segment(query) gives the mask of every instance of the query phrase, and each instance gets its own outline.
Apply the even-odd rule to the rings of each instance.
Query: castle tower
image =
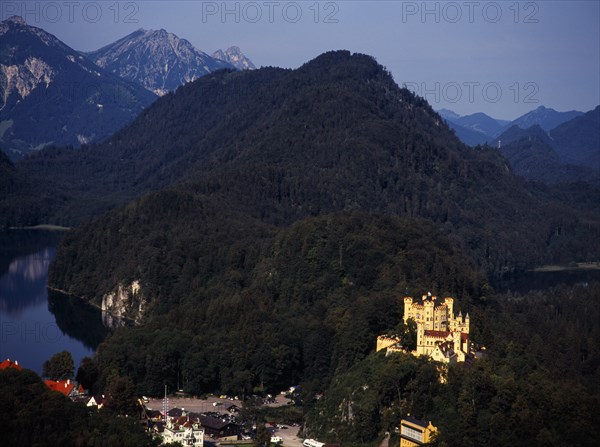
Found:
[[[448,320],[454,318],[453,307],[454,300],[450,297],[446,297],[445,299],[444,297],[444,303],[446,304],[448,315]]]
[[[424,303],[424,312],[425,310],[424,320],[423,324],[424,324],[426,330],[434,330],[434,309],[435,305],[434,301],[430,300],[424,300],[423,305]]]
[[[417,336],[416,351],[413,351],[413,354],[418,356],[425,353],[425,349],[426,349],[425,345],[424,334],[425,329],[423,324],[418,324],[417,327]]]
[[[408,319],[411,315],[412,306],[413,302],[413,298],[406,296],[408,297],[404,297],[404,310],[403,319],[405,324],[406,324]]]
[[[453,332],[452,331],[452,336],[454,348],[454,351],[457,352],[462,350],[461,333],[462,332],[457,331]]]

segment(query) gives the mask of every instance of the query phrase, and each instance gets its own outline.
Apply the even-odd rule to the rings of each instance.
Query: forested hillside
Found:
[[[596,186],[600,184],[600,174],[589,167],[580,166],[573,164],[562,164],[556,152],[546,139],[537,136],[524,136],[507,144],[503,144],[500,150],[510,163],[514,173],[527,179],[539,181],[549,184],[564,184],[579,182],[585,182]]]
[[[422,362],[407,362],[408,376],[419,371],[413,398],[414,409],[438,415],[455,446],[450,402],[457,394],[471,416],[469,429],[489,431],[485,404],[476,405],[462,386],[481,372],[486,381],[507,361],[511,309],[492,299],[487,277],[544,263],[597,260],[600,252],[600,228],[597,205],[587,206],[598,191],[571,185],[557,199],[552,189],[529,184],[512,173],[506,160],[495,149],[465,147],[424,100],[397,86],[388,72],[371,58],[342,51],[325,54],[295,70],[263,69],[251,72],[217,72],[160,99],[133,123],[105,143],[74,152],[67,149],[51,154],[45,151],[21,164],[23,172],[63,191],[61,206],[45,217],[79,220],[142,194],[148,193],[70,231],[63,240],[49,273],[50,285],[100,306],[109,292],[118,297],[137,326],[119,329],[100,346],[95,357],[100,373],[97,385],[102,388],[114,372],[133,379],[140,393],[161,394],[165,383],[192,393],[219,391],[245,395],[257,391],[278,391],[300,381],[312,393],[334,387],[354,365],[361,371],[379,333],[393,328],[400,319],[400,297],[430,291],[457,297],[457,307],[478,316],[473,339],[492,345],[500,357],[465,373],[465,383],[450,376],[447,395],[436,398],[433,369]],[[368,437],[362,426],[347,436],[365,435],[348,442],[370,442],[389,427],[379,421],[388,407],[369,394]],[[555,341],[550,314],[537,314],[528,308],[526,315],[540,322],[531,326]],[[516,378],[520,392],[527,393],[536,375]],[[516,321],[520,344],[532,336],[524,322]],[[535,395],[525,408],[543,407],[543,396]],[[316,429],[326,434],[338,422],[329,420]],[[397,385],[395,396],[412,390],[408,384]],[[50,172],[68,172],[50,179]],[[510,414],[503,408],[489,414]],[[577,318],[565,325],[575,329]]]
[[[76,149],[68,147],[43,149],[17,165],[19,169],[35,187],[35,197],[25,197],[21,189],[6,197],[0,216],[0,222],[12,225],[18,224],[27,225],[50,222],[69,226],[101,214],[146,192],[166,187],[203,170],[203,163],[219,145],[236,138],[235,129],[224,130],[241,104],[248,103],[247,107],[252,106],[250,98],[273,78],[286,71],[279,69],[263,69],[259,75],[252,72],[239,73],[233,72],[207,76],[159,99],[133,122],[105,142]],[[25,209],[35,210],[35,214],[22,211]]]
[[[1,196],[5,196],[13,190],[15,189],[17,180],[16,168],[9,158],[6,156],[2,150],[0,150],[0,192]]]
[[[550,135],[556,142],[558,154],[564,162],[588,167],[595,170],[597,173],[600,172],[600,105],[596,108],[570,121],[564,123],[550,131]]]
[[[508,160],[514,173],[527,179],[543,182],[547,184],[559,184],[568,189],[568,183],[585,182],[597,187],[600,181],[599,171],[600,165],[588,162],[582,162],[579,158],[583,152],[593,152],[589,147],[596,147],[600,153],[600,139],[597,137],[594,143],[594,131],[589,126],[593,120],[593,112],[590,112],[558,127],[549,133],[537,125],[524,129],[514,125],[508,129],[493,141],[493,146],[500,145],[499,150]]]
[[[20,166],[59,203],[46,217],[60,224],[94,214],[147,191],[186,181],[176,192],[191,201],[198,197],[217,197],[222,206],[272,224],[286,224],[308,216],[355,209],[429,219],[443,226],[446,232],[457,236],[487,272],[497,273],[541,263],[593,258],[600,252],[597,241],[598,225],[590,225],[592,219],[555,200],[535,196],[520,179],[512,175],[504,159],[492,150],[470,149],[458,140],[425,101],[396,86],[389,74],[370,57],[338,52],[323,55],[294,71],[270,69],[209,75],[161,99],[132,124],[104,144],[78,151],[45,151]],[[147,222],[146,233],[152,233],[166,221],[159,208],[155,217]],[[69,286],[56,282],[61,289]],[[50,172],[63,172],[51,177]]]
[[[489,300],[485,306],[476,306],[471,313],[473,338],[488,347],[487,355],[473,364],[450,365],[446,384],[439,384],[434,364],[405,354],[396,354],[386,357],[380,352],[369,356],[346,372],[339,375],[320,401],[314,402],[308,417],[309,435],[347,445],[359,445],[397,427],[399,419],[408,414],[434,421],[441,431],[435,446],[504,446],[561,445],[596,446],[600,438],[595,428],[600,422],[596,409],[600,403],[600,351],[596,342],[600,335],[598,297],[600,293],[600,284],[571,288],[561,287],[543,292],[532,292],[524,296],[501,295]]]
[[[97,359],[103,372],[102,382],[113,368],[134,378],[141,393],[160,393],[166,380],[170,387],[178,385],[188,392],[197,393],[219,390],[240,394],[251,392],[256,388],[274,391],[300,381],[313,382],[316,388],[322,387],[337,370],[344,370],[371,351],[375,335],[398,321],[400,309],[398,298],[408,290],[417,292],[427,287],[454,294],[465,304],[485,294],[486,281],[459,249],[430,223],[352,212],[305,219],[287,228],[275,228],[235,214],[223,217],[215,204],[189,201],[187,207],[197,211],[182,218],[174,210],[169,224],[158,233],[146,233],[143,220],[156,215],[157,208],[148,208],[110,222],[102,233],[82,231],[67,239],[62,247],[63,255],[51,266],[55,280],[92,292],[104,278],[104,268],[110,265],[120,276],[130,271],[128,279],[139,279],[144,290],[153,300],[152,316],[143,326],[118,330],[98,351]],[[116,234],[119,230],[131,236],[129,240],[112,239],[104,257],[95,259],[100,268],[92,269],[78,243],[97,248],[104,243],[100,234]],[[78,283],[84,276],[64,277],[74,270],[63,261],[81,259],[76,265],[86,273],[85,284]],[[131,251],[138,252],[137,259],[123,257]],[[177,197],[164,195],[172,205]]]

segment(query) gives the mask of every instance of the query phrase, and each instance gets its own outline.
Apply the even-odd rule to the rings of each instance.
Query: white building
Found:
[[[203,447],[204,439],[204,430],[199,423],[186,420],[185,422],[183,417],[174,421],[171,419],[164,428],[164,431],[161,433],[164,443],[180,442],[183,446]]]

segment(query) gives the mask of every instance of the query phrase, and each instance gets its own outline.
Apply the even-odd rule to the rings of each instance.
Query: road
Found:
[[[300,428],[291,426],[287,429],[281,429],[276,432],[276,436],[282,437],[284,447],[303,447],[303,440],[297,436],[299,429]]]
[[[380,447],[389,447],[390,433],[388,432],[386,432],[385,436],[380,445]]]

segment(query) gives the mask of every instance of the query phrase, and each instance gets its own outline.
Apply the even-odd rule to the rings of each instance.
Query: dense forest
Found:
[[[128,447],[159,446],[134,418],[116,417],[112,412],[91,410],[82,403],[74,403],[63,395],[48,388],[36,374],[28,370],[19,371],[15,369],[10,368],[0,371],[0,421],[2,421],[2,439],[3,445],[43,446],[48,447],[87,446],[101,446]]]

